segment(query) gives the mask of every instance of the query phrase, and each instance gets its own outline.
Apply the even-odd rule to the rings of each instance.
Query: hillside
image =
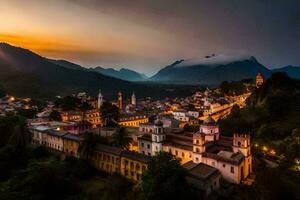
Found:
[[[234,108],[228,118],[221,120],[221,128],[223,133],[229,135],[241,132],[249,132],[256,138],[267,140],[281,140],[291,135],[294,130],[299,129],[300,131],[300,119],[299,115],[300,111],[300,81],[298,80],[292,79],[284,73],[274,73],[269,80],[268,79],[261,88],[255,90],[254,92],[247,101],[247,106],[242,109]]]
[[[126,95],[130,95],[134,90],[141,97],[149,95],[155,97],[169,94],[163,90],[159,90],[149,86],[137,84],[107,76],[94,72],[76,70],[60,66],[51,61],[36,54],[26,49],[15,47],[5,43],[0,43],[0,74],[1,84],[8,93],[23,97],[52,98],[56,95],[65,95],[77,92],[85,91],[95,96],[99,88],[102,90],[106,98],[115,98],[115,96],[118,91],[122,91]]]
[[[284,67],[271,70],[273,71],[271,72],[284,72],[288,74],[291,78],[300,79],[300,67],[294,66],[288,66]]]
[[[120,70],[116,70],[112,68],[104,68],[97,66],[99,67],[93,68],[88,69],[91,71],[92,71],[105,75],[117,78],[124,80],[131,81],[143,81],[147,79],[147,77],[143,74],[137,72],[129,69],[121,68]]]
[[[270,77],[271,71],[261,64],[253,57],[232,59],[233,60],[224,60],[208,61],[213,58],[205,56],[204,61],[195,62],[180,60],[162,69],[149,80],[156,81],[172,82],[185,83],[204,84],[211,85],[217,85],[224,81],[237,81],[243,79],[255,78],[258,72],[260,72],[266,77]]]

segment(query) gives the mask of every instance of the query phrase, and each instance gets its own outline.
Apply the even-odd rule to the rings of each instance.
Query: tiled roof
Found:
[[[122,152],[122,157],[125,157],[129,159],[145,163],[147,163],[150,157],[147,156],[143,154],[132,151],[126,151],[128,150]]]
[[[106,153],[110,153],[116,155],[121,155],[121,154],[123,150],[123,149],[116,147],[105,145],[103,144],[99,144],[97,145],[95,150],[106,152]]]

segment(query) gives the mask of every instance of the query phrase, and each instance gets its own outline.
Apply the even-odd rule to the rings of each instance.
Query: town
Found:
[[[219,128],[218,120],[229,115],[233,106],[243,107],[247,98],[251,95],[250,84],[246,84],[245,88],[247,88],[243,94],[229,96],[222,94],[221,88],[209,89],[199,91],[189,97],[172,99],[156,100],[152,101],[151,98],[139,100],[133,92],[130,100],[123,99],[121,90],[116,96],[116,101],[106,101],[100,90],[97,97],[92,97],[83,92],[69,97],[57,97],[57,102],[48,102],[42,110],[27,121],[29,130],[32,134],[32,144],[36,146],[44,146],[53,151],[61,154],[78,158],[82,156],[80,149],[87,133],[110,139],[123,131],[130,140],[123,148],[111,146],[106,144],[99,144],[93,149],[88,161],[95,168],[111,174],[119,174],[136,183],[141,182],[142,173],[147,169],[147,162],[151,156],[155,156],[160,152],[168,152],[178,159],[183,167],[189,172],[187,179],[190,184],[202,191],[204,196],[209,196],[210,193],[219,189],[221,178],[231,183],[251,185],[255,180],[252,167],[251,139],[249,133],[235,133],[233,137],[223,136]],[[20,99],[10,96],[5,96],[0,103],[2,116],[21,108],[25,110],[37,109],[37,105],[32,105],[30,98]],[[263,83],[263,76],[259,73],[256,78],[256,83],[253,87],[260,87]],[[77,101],[80,108],[76,107],[64,108],[70,106],[70,101]],[[65,100],[68,105],[63,106]]]

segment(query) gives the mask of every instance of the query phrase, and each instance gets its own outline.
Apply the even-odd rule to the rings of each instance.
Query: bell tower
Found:
[[[154,123],[154,134],[153,132],[151,136],[152,142],[152,155],[154,155],[163,150],[163,141],[164,141],[166,137],[164,133],[163,124],[158,118]]]
[[[136,97],[134,91],[131,97],[131,104],[135,106],[136,106]]]
[[[120,90],[118,93],[118,107],[121,111],[123,107],[121,106],[123,106],[122,97],[122,93]]]
[[[99,110],[102,105],[103,103],[103,95],[101,94],[101,90],[99,90],[98,96],[97,107]]]
[[[198,163],[202,162],[202,152],[203,154],[206,150],[205,145],[204,147],[205,141],[205,135],[203,133],[197,132],[193,134],[193,161],[194,163]]]

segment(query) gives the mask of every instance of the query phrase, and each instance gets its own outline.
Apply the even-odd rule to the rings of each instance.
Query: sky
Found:
[[[0,41],[27,48],[46,57],[57,59],[65,59],[79,64],[85,67],[112,67],[118,69],[124,67],[151,75],[163,67],[179,59],[199,59],[211,54],[224,55],[244,55],[255,56],[259,62],[270,68],[291,65],[300,66],[300,0],[295,0],[0,0]]]

